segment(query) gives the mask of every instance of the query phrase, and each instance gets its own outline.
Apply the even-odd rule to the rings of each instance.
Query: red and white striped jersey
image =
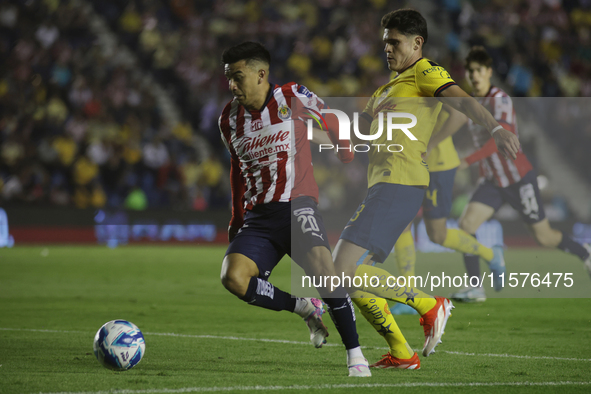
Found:
[[[299,196],[308,196],[318,201],[318,188],[313,175],[310,146],[305,123],[299,119],[300,110],[292,107],[292,99],[296,97],[300,100],[293,100],[294,104],[300,102],[302,106],[318,110],[324,108],[324,103],[304,86],[292,82],[281,86],[272,84],[267,100],[260,111],[248,111],[234,99],[226,105],[219,119],[219,125],[223,141],[232,156],[231,178],[232,182],[233,218],[240,225],[242,212],[236,212],[240,205],[242,209],[251,209],[256,205],[274,202],[288,202]]]
[[[480,168],[480,175],[493,182],[500,187],[506,187],[520,181],[523,176],[533,169],[531,164],[521,149],[518,151],[516,160],[506,159],[500,154],[492,137],[488,130],[469,119],[468,122],[469,128],[472,134],[474,143],[478,150],[465,159],[469,165],[478,161]],[[517,135],[518,133],[516,114],[511,99],[508,94],[498,87],[492,86],[485,97],[476,98],[483,106],[489,110],[497,122],[506,129]]]

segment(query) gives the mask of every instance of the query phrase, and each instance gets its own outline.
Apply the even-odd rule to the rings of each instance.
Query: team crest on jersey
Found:
[[[257,119],[257,120],[252,121],[251,127],[252,131],[257,131],[262,129],[263,127],[263,122],[261,119]]]
[[[278,117],[284,120],[286,120],[290,118],[292,114],[292,112],[290,108],[287,105],[283,104],[285,105],[281,105],[278,109]]]
[[[392,90],[392,86],[388,86],[383,90],[379,96],[380,97],[376,97],[375,101],[375,105],[379,105],[388,97],[388,93]]]

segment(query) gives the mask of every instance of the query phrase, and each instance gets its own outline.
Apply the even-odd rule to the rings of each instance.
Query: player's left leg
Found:
[[[456,172],[456,168],[450,170],[433,172],[430,173],[430,184],[423,203],[423,213],[426,230],[430,240],[435,243],[445,247],[462,253],[469,254],[483,258],[488,263],[493,259],[494,255],[493,250],[483,245],[473,236],[461,229],[453,229],[447,228],[447,219],[451,211],[453,199],[453,186]]]
[[[482,244],[473,236],[461,229],[451,228],[447,228],[447,218],[442,218],[432,219],[424,218],[425,226],[430,240],[435,243],[464,254],[469,254],[483,258],[486,262],[490,262],[494,257],[493,249],[487,247]]]
[[[314,277],[331,278],[337,276],[322,218],[317,210],[316,205],[311,199],[306,197],[297,199],[292,201],[292,235],[290,256],[305,270],[307,275]],[[343,287],[340,286],[334,289],[326,287],[317,287],[318,292],[327,306],[331,317],[340,335],[347,352],[347,364],[350,376],[359,377],[366,377],[371,376],[368,363],[363,354],[359,343],[355,320],[355,314],[350,296]]]
[[[319,287],[317,289],[324,302],[337,329],[347,352],[347,363],[349,371],[349,376],[355,376],[360,377],[371,376],[368,363],[363,354],[359,342],[355,320],[355,314],[350,296],[343,287],[340,286],[334,289]],[[305,270],[307,275],[315,277],[335,277],[336,273],[329,249],[324,246],[315,246],[307,253],[302,266]]]

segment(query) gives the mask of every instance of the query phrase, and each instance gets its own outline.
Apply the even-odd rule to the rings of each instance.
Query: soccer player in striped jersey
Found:
[[[336,276],[325,227],[317,208],[318,188],[313,175],[310,146],[302,115],[302,106],[320,111],[324,106],[323,101],[303,86],[292,82],[281,86],[269,83],[270,53],[259,43],[245,42],[225,50],[222,56],[229,87],[234,97],[224,108],[219,121],[222,139],[231,155],[232,217],[229,228],[230,244],[222,263],[221,282],[230,292],[249,304],[276,311],[288,311],[300,315],[309,325],[311,342],[317,347],[322,346],[328,333],[322,321],[323,305],[319,300],[312,298],[296,298],[271,284],[268,279],[277,264],[286,253],[311,276]],[[346,348],[349,376],[372,376],[359,345],[352,302],[346,291],[340,287],[331,291],[327,288],[318,288]],[[339,158],[345,162],[352,160],[352,153],[342,149]]]
[[[460,169],[479,162],[481,181],[461,216],[459,224],[460,228],[473,235],[481,224],[491,218],[504,203],[508,203],[517,210],[538,244],[548,247],[554,247],[577,256],[584,262],[584,266],[591,276],[591,246],[577,243],[565,233],[551,227],[544,211],[535,171],[524,153],[520,149],[514,161],[508,160],[500,154],[486,130],[468,119],[468,123],[477,151],[461,160]],[[515,111],[510,96],[501,89],[491,84],[492,71],[492,59],[483,47],[473,47],[466,58],[465,65],[467,75],[473,87],[473,94],[492,114],[502,127],[518,135],[518,130]],[[484,301],[486,297],[484,289],[480,288],[467,288],[450,296],[455,299],[466,301]],[[469,276],[480,276],[478,255],[464,254],[464,262]]]
[[[428,38],[427,25],[421,14],[415,10],[403,9],[386,14],[382,19],[383,39],[389,69],[398,73],[389,83],[377,89],[359,119],[358,129],[364,135],[380,135],[375,141],[376,145],[397,144],[405,146],[403,150],[396,152],[376,149],[369,151],[368,182],[368,194],[344,229],[333,254],[338,271],[349,277],[377,277],[380,283],[353,287],[352,298],[370,324],[385,338],[390,350],[384,358],[371,366],[382,368],[419,369],[421,364],[418,356],[407,343],[390,312],[386,299],[409,305],[419,312],[425,336],[422,354],[428,357],[439,344],[453,305],[448,299],[431,296],[412,286],[393,285],[388,281],[392,276],[386,271],[372,264],[385,261],[399,236],[418,212],[429,184],[429,171],[423,159],[442,105],[437,98],[460,98],[446,101],[451,107],[464,113],[489,130],[500,150],[513,158],[520,147],[516,135],[502,128],[487,110],[461,89],[451,78],[448,72],[436,63],[422,57],[422,49]],[[415,140],[410,140],[406,133],[396,129],[389,135],[378,133],[386,126],[382,123],[391,112],[416,113],[419,120],[412,129]],[[352,142],[358,142],[355,135]]]

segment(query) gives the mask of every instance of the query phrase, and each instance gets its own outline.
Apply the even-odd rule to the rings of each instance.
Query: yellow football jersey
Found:
[[[436,123],[442,104],[435,97],[444,89],[455,84],[446,70],[438,64],[422,57],[410,67],[397,75],[388,83],[377,89],[369,101],[364,111],[364,117],[372,120],[370,134],[377,135],[381,125],[383,132],[379,137],[370,143],[376,146],[369,150],[368,184],[369,187],[381,182],[406,185],[425,186],[429,185],[429,171],[426,163],[422,158]],[[403,130],[397,129],[392,130],[390,139],[387,132],[388,113],[408,113],[413,115],[417,121],[416,125],[408,130],[418,140],[412,140]],[[393,123],[409,123],[409,119],[395,118]],[[378,121],[383,112],[383,125]],[[400,152],[399,146],[403,147]]]
[[[452,137],[450,136],[442,141],[434,148],[432,150],[426,161],[428,166],[429,172],[436,172],[449,170],[458,167],[460,164],[460,160],[454,145]],[[446,110],[441,110],[434,129],[433,134],[437,133],[450,116]]]

